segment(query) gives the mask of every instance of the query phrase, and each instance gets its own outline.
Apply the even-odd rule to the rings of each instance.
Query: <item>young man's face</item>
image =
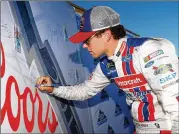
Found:
[[[95,34],[92,36],[84,42],[83,47],[84,49],[85,47],[94,58],[98,58],[99,57],[105,53],[104,40],[103,42],[102,36],[98,37],[97,38],[96,34]]]

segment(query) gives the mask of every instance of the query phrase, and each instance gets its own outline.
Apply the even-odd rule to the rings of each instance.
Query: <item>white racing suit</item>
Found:
[[[102,90],[109,84],[112,82],[115,82],[119,88],[125,92],[127,104],[131,107],[131,112],[136,129],[136,133],[160,133],[164,130],[170,130],[174,133],[179,133],[179,110],[178,106],[179,102],[178,79],[178,58],[175,53],[175,49],[172,43],[165,39],[141,38],[123,38],[119,40],[118,45],[113,56],[108,58],[104,57],[102,58],[91,75],[90,79],[81,84],[73,86],[64,86],[57,88],[51,93],[59,97],[71,100],[84,100],[92,97],[98,93]]]

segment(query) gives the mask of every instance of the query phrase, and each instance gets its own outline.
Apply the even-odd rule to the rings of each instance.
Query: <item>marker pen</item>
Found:
[[[37,87],[37,88],[41,86],[42,87],[54,87],[58,88],[58,87],[62,85],[58,83],[57,83],[53,84],[36,84],[35,87]]]

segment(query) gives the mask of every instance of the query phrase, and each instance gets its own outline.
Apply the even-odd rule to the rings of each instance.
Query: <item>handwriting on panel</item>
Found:
[[[32,132],[35,124],[34,122],[35,120],[35,105],[37,102],[39,110],[38,111],[37,115],[38,117],[37,121],[40,133],[44,133],[45,131],[48,124],[49,131],[52,133],[54,133],[55,132],[58,125],[58,121],[57,120],[54,112],[50,105],[50,102],[48,102],[47,107],[45,118],[45,119],[44,123],[42,120],[42,116],[44,112],[43,103],[37,91],[36,90],[34,98],[33,95],[29,87],[27,87],[25,88],[23,93],[21,95],[20,93],[18,83],[15,77],[13,76],[9,76],[6,83],[5,102],[1,110],[1,122],[0,120],[1,126],[3,122],[6,114],[11,128],[12,128],[13,131],[17,131],[20,125],[20,118],[22,113],[24,122],[27,132]],[[17,111],[17,115],[14,116],[12,110],[13,110],[11,106],[11,90],[14,89],[17,96],[18,106]],[[5,60],[5,56],[3,46],[1,42],[0,43],[0,50],[2,59],[0,67],[0,78],[4,78],[3,77],[5,73],[5,65],[6,67]],[[32,110],[31,121],[28,117],[27,109],[28,111],[27,102],[28,104],[27,99],[28,94],[30,97],[30,103],[32,103]],[[50,122],[49,113],[51,109],[52,115],[52,119]],[[14,87],[16,88],[12,88],[12,85],[16,86]],[[21,102],[23,102],[22,105],[21,107]],[[22,108],[23,114],[21,111]]]

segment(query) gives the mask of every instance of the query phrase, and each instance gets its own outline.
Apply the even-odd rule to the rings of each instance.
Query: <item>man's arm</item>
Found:
[[[85,100],[94,96],[107,86],[111,82],[108,79],[102,72],[99,64],[98,64],[93,72],[90,77],[88,81],[87,79],[84,83],[78,85],[70,86],[61,86],[57,88],[43,87],[39,87],[40,90],[49,92],[49,93],[54,95],[58,97],[70,100]],[[36,83],[38,84],[43,83],[42,80],[39,82]],[[53,90],[46,90],[48,89],[52,89]],[[47,83],[50,84],[52,83]]]
[[[178,132],[179,118],[179,106],[178,108],[179,103],[178,96],[179,98],[178,79],[178,58],[176,54],[175,53],[175,49],[172,43],[167,40],[163,39],[160,39],[156,40],[152,40],[148,41],[142,46],[140,54],[141,60],[140,58],[141,68],[143,73],[148,82],[151,87],[153,92],[157,95],[158,100],[160,101],[163,108],[165,112],[166,112],[170,115],[172,122],[172,132]]]

